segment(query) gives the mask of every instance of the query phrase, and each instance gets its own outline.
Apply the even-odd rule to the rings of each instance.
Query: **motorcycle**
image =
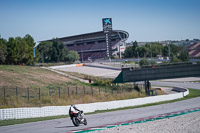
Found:
[[[83,112],[84,111],[79,111],[78,113],[76,112],[70,112],[70,114],[69,114],[73,124],[75,125],[73,126],[79,126],[81,124],[87,125],[87,121]]]

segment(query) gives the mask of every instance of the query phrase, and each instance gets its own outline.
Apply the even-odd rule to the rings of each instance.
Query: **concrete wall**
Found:
[[[181,98],[189,94],[189,90],[185,91],[187,92],[183,92],[174,94],[166,95],[154,96],[142,98],[132,99],[126,100],[122,100],[106,102],[101,102],[85,104],[80,104],[76,105],[78,108],[82,110],[86,113],[93,112],[97,110],[103,110],[120,108],[132,106],[140,105],[158,102],[169,100],[171,100]],[[4,109],[0,109],[0,120],[15,119],[29,118],[42,117],[52,116],[63,115],[68,115],[68,111],[70,106],[46,106],[45,107],[41,107],[21,108],[14,108]]]

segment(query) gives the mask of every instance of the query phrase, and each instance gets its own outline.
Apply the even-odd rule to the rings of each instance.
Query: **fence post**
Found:
[[[100,94],[100,86],[99,88],[99,96]]]
[[[69,86],[68,89],[68,97],[70,95],[69,90]]]
[[[4,101],[4,106],[6,103],[6,91],[5,87],[3,87],[3,91]]]
[[[83,86],[84,96],[85,94],[85,86]]]
[[[51,96],[50,87],[49,89],[49,96]]]
[[[18,103],[18,88],[16,86],[16,99]]]
[[[30,98],[29,95],[29,88],[27,88],[27,95],[28,103],[30,99],[28,98]]]
[[[114,87],[111,87],[112,91],[112,95],[114,90],[113,88]]]
[[[39,97],[39,101],[41,99],[41,95],[40,88],[38,89],[39,93],[38,91]]]
[[[91,85],[91,91],[93,97],[93,87]]]
[[[18,88],[16,86],[16,97],[18,97]]]
[[[60,97],[60,88],[58,89],[59,93],[59,99]]]

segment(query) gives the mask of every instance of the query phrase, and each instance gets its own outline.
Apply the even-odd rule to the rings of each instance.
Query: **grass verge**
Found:
[[[137,106],[128,107],[115,109],[107,110],[96,111],[92,113],[86,113],[86,115],[91,114],[101,113],[114,111],[121,110],[131,109],[144,107],[156,105],[170,103],[179,101],[183,100],[192,99],[190,98],[200,97],[200,90],[193,89],[189,89],[189,95],[188,95],[183,98],[178,99],[174,100],[160,102],[156,103],[148,104]],[[34,118],[22,119],[6,120],[0,120],[0,126],[4,126],[18,124],[33,122],[42,121],[56,119],[69,117],[67,116],[64,115],[60,116],[54,116],[50,117]]]

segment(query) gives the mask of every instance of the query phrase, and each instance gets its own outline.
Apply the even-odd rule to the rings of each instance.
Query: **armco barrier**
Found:
[[[174,94],[166,95],[153,96],[149,97],[132,99],[126,100],[122,100],[105,102],[101,102],[85,104],[77,104],[76,106],[82,110],[84,110],[85,113],[93,112],[97,110],[103,110],[120,108],[132,106],[140,105],[158,102],[177,99],[180,98],[181,98],[189,94],[189,90],[187,90],[187,91]],[[63,115],[68,115],[68,111],[70,106],[46,106],[45,107],[41,107],[21,108],[14,108],[4,109],[0,109],[0,120],[15,119],[31,118],[42,117],[52,116]]]

